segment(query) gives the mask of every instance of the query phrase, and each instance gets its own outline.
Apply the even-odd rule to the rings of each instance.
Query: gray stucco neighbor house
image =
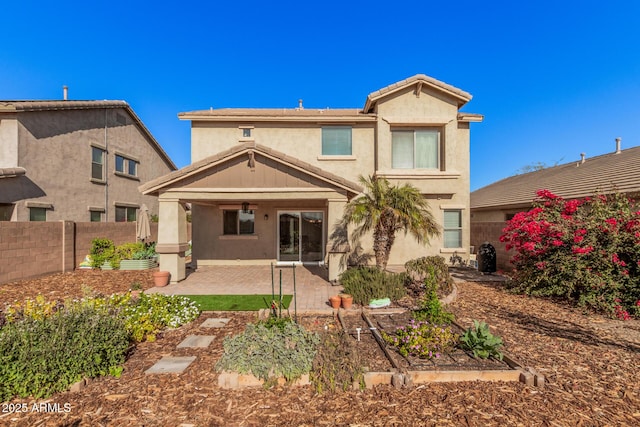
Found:
[[[79,222],[100,221],[135,221],[137,210],[144,202],[152,215],[158,213],[158,197],[140,194],[138,186],[175,170],[175,165],[127,103],[123,101],[92,101],[59,100],[55,101],[0,101],[0,221],[47,221],[66,220]]]

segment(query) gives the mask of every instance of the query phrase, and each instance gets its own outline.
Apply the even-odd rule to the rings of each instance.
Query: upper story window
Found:
[[[242,134],[243,138],[251,138],[252,134],[252,129],[250,128],[243,128],[242,130]]]
[[[352,128],[350,127],[338,126],[322,127],[322,156],[340,156],[344,155],[348,156],[352,155]]]
[[[223,235],[239,235],[254,234],[255,215],[253,210],[244,211],[242,210],[223,210]]]
[[[104,166],[105,150],[95,147],[91,147],[92,153],[92,161],[91,178],[97,180],[104,180]]]
[[[137,170],[138,162],[134,160],[120,155],[115,155],[115,168],[116,172],[127,175],[132,176],[137,176]]]
[[[392,169],[440,169],[440,131],[433,129],[427,130],[400,130],[392,131]]]

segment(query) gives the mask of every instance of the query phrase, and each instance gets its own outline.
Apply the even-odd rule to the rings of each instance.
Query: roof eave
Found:
[[[235,122],[265,123],[270,122],[293,122],[302,123],[306,122],[317,123],[334,123],[375,122],[377,118],[373,115],[351,116],[335,116],[325,115],[303,116],[273,116],[251,115],[211,115],[204,113],[180,113],[177,117],[181,120],[189,120],[193,122],[218,122],[222,123]]]

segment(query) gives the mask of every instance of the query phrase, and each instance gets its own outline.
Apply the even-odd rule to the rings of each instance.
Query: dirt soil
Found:
[[[106,377],[93,380],[80,392],[59,393],[46,400],[16,399],[11,404],[26,404],[27,413],[12,413],[7,403],[0,404],[0,425],[21,426],[55,425],[60,426],[333,426],[517,426],[640,426],[640,321],[625,322],[584,314],[577,310],[553,302],[508,294],[497,283],[458,283],[458,298],[450,307],[461,325],[469,326],[473,319],[485,320],[505,341],[507,352],[524,366],[532,367],[547,377],[546,387],[540,388],[509,382],[435,383],[397,390],[389,386],[378,386],[371,390],[319,395],[309,386],[300,388],[278,387],[271,389],[224,390],[218,387],[214,364],[221,357],[223,336],[243,331],[245,324],[256,319],[253,313],[207,313],[191,324],[163,333],[156,342],[140,344],[126,363],[121,378]],[[82,283],[104,293],[127,290],[133,281],[140,281],[144,289],[151,286],[151,273],[99,272],[82,271],[0,286],[0,305],[40,293],[58,298],[82,296]],[[144,371],[165,355],[195,355],[198,359],[182,374],[145,375]],[[207,349],[176,349],[177,344],[190,334],[216,335],[213,342]],[[229,317],[233,320],[225,328],[204,330],[198,327],[207,317]]]

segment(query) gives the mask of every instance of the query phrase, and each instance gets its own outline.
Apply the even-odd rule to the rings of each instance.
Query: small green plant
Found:
[[[432,283],[436,285],[435,289],[439,295],[445,295],[450,293],[452,289],[453,281],[448,272],[448,267],[443,257],[437,256],[430,256],[428,257],[423,257],[411,260],[405,263],[405,268],[409,283],[408,287],[413,290],[416,294],[424,289],[425,282]]]
[[[142,290],[142,285],[140,282],[136,281],[131,284],[130,289],[131,291],[135,291]]]
[[[500,350],[503,344],[503,342],[501,338],[492,334],[491,333],[488,326],[485,322],[480,322],[474,320],[474,326],[467,329],[460,339],[461,344],[463,349],[472,351],[475,357],[485,359],[492,357],[502,360],[503,358],[503,354]]]
[[[157,332],[166,327],[176,328],[199,317],[200,311],[196,303],[186,297],[175,295],[149,294],[141,293],[137,301],[132,300],[129,292],[124,297],[115,295],[111,297],[109,302],[124,318],[125,328],[130,334],[133,341],[139,342],[144,341],[155,341]]]
[[[334,392],[340,390],[345,391],[353,387],[354,384],[358,384],[362,390],[365,386],[364,381],[364,374],[363,359],[356,346],[353,339],[343,331],[331,331],[322,334],[320,344],[313,362],[313,368],[310,374],[310,379],[319,394],[325,391]]]
[[[137,260],[152,259],[156,254],[155,248],[156,244],[155,242],[150,242],[152,243],[145,244],[138,250],[132,254],[130,259]]]
[[[353,302],[362,305],[368,305],[370,300],[374,299],[389,298],[393,301],[400,299],[406,295],[406,291],[404,287],[405,276],[403,273],[399,274],[386,272],[373,267],[359,267],[346,270],[340,277],[340,281],[344,288],[344,292],[353,296]]]
[[[26,318],[29,318],[35,320],[42,320],[52,315],[62,307],[62,304],[57,301],[47,301],[43,295],[38,295],[33,299],[27,299],[22,302],[17,302],[6,307],[5,312],[5,316],[6,322],[12,322]]]
[[[92,246],[90,251],[91,259],[91,264],[93,268],[99,268],[106,262],[110,260],[113,256],[115,251],[115,247],[113,241],[109,239],[105,238],[96,238],[92,240]]]
[[[419,308],[413,311],[413,316],[415,320],[423,321],[427,321],[434,324],[450,324],[455,319],[454,315],[443,307],[437,295],[435,282],[428,283],[428,280],[425,280],[426,291],[423,297],[419,301]]]
[[[226,337],[223,343],[224,351],[223,355],[216,365],[217,371],[228,370],[246,374],[250,373],[263,380],[266,388],[275,383],[278,377],[283,377],[288,381],[293,381],[302,375],[310,372],[319,340],[318,334],[307,331],[301,326],[288,319],[275,319],[271,323],[261,322],[254,324],[248,324],[244,332],[232,337]]]
[[[423,321],[416,321],[413,318],[407,326],[397,328],[394,334],[388,334],[384,332],[382,334],[385,341],[396,348],[399,353],[406,357],[409,355],[427,359],[439,358],[442,353],[450,352],[456,345],[458,338],[456,334],[452,332],[451,327],[444,327]]]

